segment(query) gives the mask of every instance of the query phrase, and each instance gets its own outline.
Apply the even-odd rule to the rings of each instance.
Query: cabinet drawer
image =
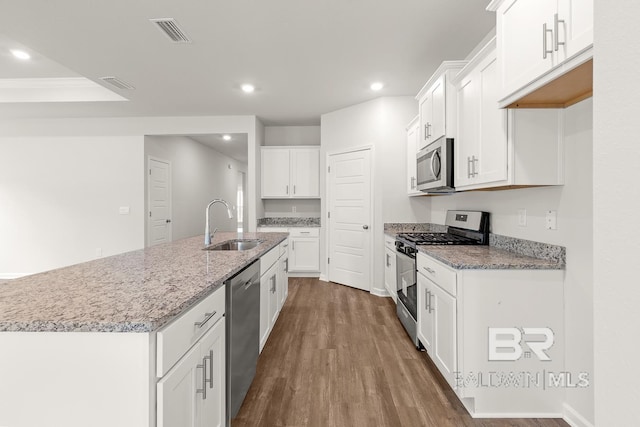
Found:
[[[424,254],[418,253],[417,258],[417,271],[422,274],[443,289],[453,296],[456,296],[457,273],[430,257]]]
[[[281,233],[286,233],[290,230],[289,229],[285,227],[258,227],[257,230],[259,232],[271,232],[276,233],[274,232]]]
[[[391,236],[386,235],[384,236],[385,242],[385,246],[389,249],[395,251],[395,237],[391,237]]]
[[[284,255],[288,253],[289,239],[287,238],[282,242],[280,243],[279,248],[280,248],[279,253],[280,256]]]
[[[293,237],[319,237],[319,228],[300,228],[294,227],[289,229],[290,236]]]
[[[280,255],[280,251],[279,247],[273,248],[267,253],[260,258],[260,276],[264,275],[270,268],[276,262]]]
[[[162,328],[157,334],[157,376],[162,377],[189,349],[202,335],[225,314],[225,286],[222,286],[210,295],[169,324]]]

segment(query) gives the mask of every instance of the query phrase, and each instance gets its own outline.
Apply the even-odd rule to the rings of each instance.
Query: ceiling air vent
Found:
[[[191,43],[191,41],[183,29],[181,29],[175,19],[171,18],[161,18],[157,19],[150,19],[166,36],[176,43]]]
[[[112,76],[108,76],[104,77],[100,77],[99,79],[111,85],[120,89],[131,90],[136,89],[133,86],[116,77]]]

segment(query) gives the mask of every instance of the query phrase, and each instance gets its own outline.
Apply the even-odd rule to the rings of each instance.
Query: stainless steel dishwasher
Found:
[[[235,276],[225,282],[226,286],[226,382],[227,386],[226,399],[227,426],[231,425],[230,420],[236,416],[255,376],[259,349],[260,299],[260,263],[258,259]]]

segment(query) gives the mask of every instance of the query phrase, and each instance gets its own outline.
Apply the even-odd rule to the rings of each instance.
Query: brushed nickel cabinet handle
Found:
[[[547,29],[547,25],[545,22],[543,25],[543,59],[547,59],[547,54],[553,53],[553,50],[548,50],[547,47],[547,33],[551,33],[553,38],[553,30]]]
[[[199,322],[196,322],[193,324],[199,328],[200,328],[210,320],[217,312],[217,311],[212,312],[214,313],[205,313],[205,318],[203,321]]]
[[[564,20],[560,20],[558,16],[558,13],[554,14],[554,37],[555,35],[554,42],[554,49],[557,53],[558,50],[560,45],[565,45],[565,42],[560,42],[559,39],[559,23],[563,23],[564,25],[565,21]]]
[[[201,393],[202,395],[202,399],[206,401],[206,382],[207,384],[206,377],[206,366],[203,360],[203,364],[199,364],[195,367],[198,369],[203,369],[203,373],[202,378],[203,379],[202,384],[202,389],[196,389],[196,393]]]

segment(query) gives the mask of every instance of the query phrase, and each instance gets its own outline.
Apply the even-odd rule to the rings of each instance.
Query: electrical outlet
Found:
[[[119,207],[119,214],[122,215],[129,215],[130,213],[130,207],[128,206],[121,206],[123,207]]]
[[[102,249],[100,248],[96,248],[96,257],[102,257]]]
[[[517,213],[518,215],[518,225],[522,227],[526,227],[527,225],[527,213],[526,209],[519,209]]]
[[[557,228],[557,211],[552,210],[548,210],[546,214],[546,228],[550,230],[556,230]]]
[[[292,206],[292,212],[295,213],[297,212],[297,208],[296,206]]]

